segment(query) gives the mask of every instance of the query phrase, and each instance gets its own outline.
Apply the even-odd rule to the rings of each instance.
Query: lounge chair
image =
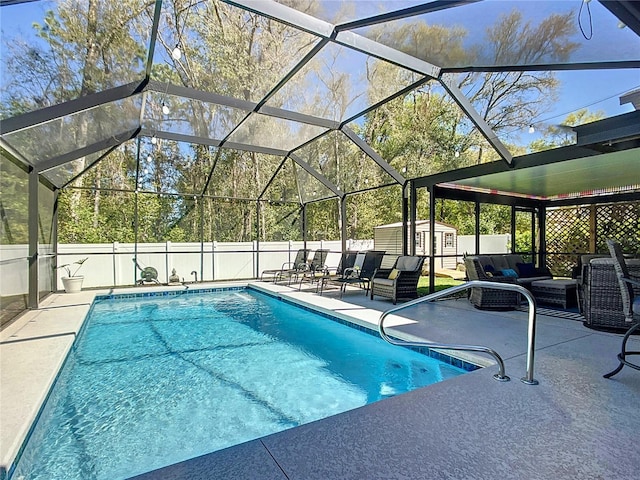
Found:
[[[635,364],[630,362],[627,357],[635,355],[640,355],[640,351],[627,351],[626,347],[629,337],[640,330],[640,296],[635,296],[634,291],[640,288],[640,277],[630,276],[626,262],[619,244],[609,238],[606,242],[613,260],[622,298],[625,321],[630,327],[625,334],[622,341],[621,351],[617,356],[620,364],[612,371],[604,375],[604,378],[609,378],[620,372],[625,365],[640,371],[640,364]]]
[[[347,251],[342,254],[338,266],[334,268],[326,268],[321,279],[320,278],[318,286],[321,294],[328,283],[338,278],[343,278],[346,270],[352,271],[356,263],[359,253],[356,251]],[[358,268],[361,268],[364,258],[364,254],[361,254],[361,260]]]
[[[301,271],[307,263],[310,251],[309,249],[299,249],[293,262],[287,262],[283,263],[280,269],[273,269],[263,270],[261,276],[260,280],[264,281],[265,276],[272,276],[271,280],[274,282],[278,281],[280,278],[285,276],[285,272]]]
[[[421,256],[399,256],[391,269],[378,269],[375,273],[371,281],[371,299],[376,295],[392,299],[394,305],[398,299],[413,299],[418,297],[417,286],[420,278],[425,257]]]
[[[368,294],[370,281],[374,273],[380,266],[386,251],[366,251],[364,255],[358,254],[356,258],[356,262],[353,268],[348,268],[343,272],[343,276],[329,281],[329,282],[340,286],[340,296],[341,298],[348,285],[357,285],[361,288],[365,289],[365,294]],[[362,263],[358,269],[360,258]]]
[[[317,249],[315,252],[311,262],[304,266],[302,271],[297,274],[302,276],[300,277],[299,290],[305,280],[311,283],[318,281],[321,277],[326,268],[325,262],[329,251],[328,249]]]

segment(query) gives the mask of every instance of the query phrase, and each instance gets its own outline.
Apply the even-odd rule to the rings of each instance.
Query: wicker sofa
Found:
[[[494,255],[484,255],[466,256],[464,260],[468,280],[481,280],[517,284],[529,289],[532,281],[549,279],[553,278],[548,270],[535,268],[532,264],[527,264],[519,254],[496,254]],[[518,307],[520,303],[520,296],[517,292],[490,289],[472,288],[469,297],[470,302],[476,307],[482,309],[512,309]],[[516,276],[503,275],[502,272],[507,269],[512,270]]]
[[[478,260],[486,277],[489,272],[493,276],[499,276],[498,273],[508,269],[512,270],[517,274],[516,283],[526,288],[530,288],[531,282],[539,280],[544,280],[553,278],[550,272],[547,268],[538,268],[533,266],[533,264],[525,262],[522,256],[518,254],[493,254],[489,255],[483,255],[467,256],[466,258]]]
[[[585,326],[596,328],[618,330],[623,331],[629,329],[629,324],[625,322],[621,293],[612,258],[592,258],[582,257],[582,270],[578,285],[581,312],[585,318]],[[640,259],[630,259],[625,261],[631,275],[640,276]],[[640,295],[640,288],[634,286],[634,295]]]

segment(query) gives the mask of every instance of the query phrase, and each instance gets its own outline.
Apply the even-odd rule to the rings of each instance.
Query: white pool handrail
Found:
[[[519,285],[478,280],[474,280],[448,288],[408,302],[383,312],[378,323],[378,330],[382,338],[389,343],[400,346],[422,346],[435,349],[442,349],[483,352],[493,356],[498,364],[499,372],[492,377],[499,381],[506,381],[510,379],[505,373],[504,362],[498,353],[488,347],[471,345],[439,344],[428,342],[412,342],[390,337],[384,330],[384,320],[388,315],[423,302],[436,300],[471,288],[485,288],[514,291],[524,296],[527,300],[529,305],[528,320],[528,339],[526,376],[521,378],[522,382],[529,385],[537,385],[538,381],[533,378],[534,366],[535,333],[536,323],[536,305],[534,297],[527,289]]]

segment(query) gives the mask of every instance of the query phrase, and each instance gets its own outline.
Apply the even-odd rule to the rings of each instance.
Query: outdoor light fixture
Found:
[[[529,126],[528,132],[531,134],[535,133],[535,129],[533,125],[532,124],[530,125]]]
[[[153,156],[149,155],[147,157],[147,162],[150,163],[152,162],[152,157]]]
[[[617,25],[617,26],[619,29],[623,29],[627,26],[626,25],[624,22],[620,21],[619,21]]]
[[[454,154],[454,155],[457,159],[460,155],[460,153],[457,149]]]
[[[170,109],[166,103],[164,102],[162,102],[162,111],[164,115],[168,115],[170,113]]]
[[[151,139],[151,143],[154,145],[158,144],[157,143],[157,138],[155,134],[154,134]]]
[[[179,44],[176,44],[175,48],[172,50],[171,55],[173,59],[177,61],[181,59],[182,55],[182,53],[180,49]]]

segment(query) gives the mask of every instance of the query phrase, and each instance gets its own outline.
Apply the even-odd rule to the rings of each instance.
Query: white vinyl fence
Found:
[[[176,243],[168,242],[137,245],[137,256],[134,244],[117,243],[109,244],[58,244],[58,265],[71,263],[86,257],[88,258],[78,273],[85,277],[83,288],[132,285],[140,278],[140,271],[136,268],[133,259],[137,257],[138,264],[141,268],[152,267],[158,271],[158,281],[165,284],[174,269],[182,282],[250,279],[259,277],[262,270],[282,268],[283,263],[293,261],[299,248],[303,248],[303,242],[284,241],[280,242],[238,242]],[[340,261],[341,249],[341,241],[316,241],[307,243],[307,248],[313,251],[322,248],[331,250],[326,259],[326,265],[336,267]],[[373,240],[354,240],[347,243],[347,249],[364,250],[372,248]],[[61,286],[60,278],[66,274],[64,269],[58,269],[58,285]]]

